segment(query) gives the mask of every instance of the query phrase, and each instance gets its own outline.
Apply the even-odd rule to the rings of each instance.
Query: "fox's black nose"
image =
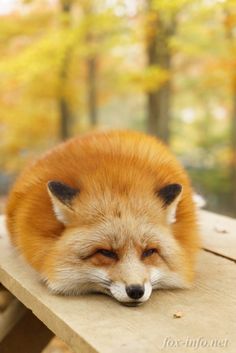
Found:
[[[126,286],[126,291],[129,297],[133,299],[140,299],[144,294],[144,287],[140,285],[128,285],[130,286]]]

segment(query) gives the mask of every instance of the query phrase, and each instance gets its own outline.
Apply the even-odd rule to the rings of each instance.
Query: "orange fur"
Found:
[[[92,133],[71,139],[47,153],[24,171],[15,184],[9,196],[7,207],[7,223],[13,242],[31,265],[40,273],[46,274],[47,278],[54,277],[55,263],[59,261],[58,257],[61,239],[72,239],[72,231],[78,227],[86,232],[99,226],[108,216],[118,223],[127,212],[136,220],[142,219],[149,224],[153,225],[157,224],[169,228],[182,252],[180,261],[182,268],[178,269],[189,283],[193,277],[193,267],[197,250],[199,246],[199,238],[194,204],[192,198],[192,190],[188,177],[179,163],[163,143],[154,138],[138,132],[122,131]],[[47,189],[47,183],[51,180],[57,180],[81,191],[75,199],[74,204],[76,211],[75,215],[68,213],[69,225],[64,225],[56,218]],[[184,187],[177,209],[176,222],[167,227],[161,202],[154,192],[171,183],[179,183]],[[108,274],[112,277],[118,277],[122,270],[117,270],[114,262],[102,259],[100,255],[96,255],[88,266],[109,267]],[[145,262],[151,266],[157,266],[160,261],[159,256],[154,256]],[[145,241],[137,238],[135,248],[138,255]],[[120,248],[117,244],[117,250],[122,254],[129,241],[128,235],[126,240]],[[107,238],[102,244],[103,248],[111,247]],[[175,266],[171,259],[166,262],[170,268]],[[65,247],[65,258],[70,249]],[[115,234],[118,239],[120,234]]]

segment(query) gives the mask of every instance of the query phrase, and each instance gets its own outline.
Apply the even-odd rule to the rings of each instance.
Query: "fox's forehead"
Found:
[[[80,234],[77,238],[82,240],[85,243],[89,243],[92,247],[94,243],[98,247],[111,247],[115,249],[119,249],[123,248],[128,249],[134,246],[138,246],[145,247],[151,244],[156,245],[159,241],[160,237],[163,232],[163,225],[161,221],[161,217],[156,216],[156,222],[152,223],[152,217],[148,216],[147,212],[136,212],[128,207],[123,208],[117,203],[116,207],[110,207],[109,211],[106,211],[99,209],[94,214],[95,218],[93,222],[86,219],[86,224],[80,224],[80,221],[74,225],[74,234]]]
[[[84,251],[86,256],[99,248],[111,249],[127,253],[134,248],[139,249],[143,249],[150,246],[156,247],[161,241],[162,232],[160,228],[148,223],[141,219],[138,220],[130,217],[111,217],[99,223],[84,227],[76,226],[73,228],[68,230],[66,238],[66,243],[74,248],[79,248],[80,253]]]
[[[162,206],[158,199],[154,196],[146,195],[138,193],[123,195],[113,194],[105,189],[103,194],[93,196],[89,195],[80,195],[76,204],[75,217],[72,227],[77,235],[79,231],[78,242],[80,237],[85,243],[89,243],[89,247],[95,245],[99,247],[109,246],[115,248],[123,248],[128,249],[129,247],[138,246],[144,247],[158,242],[162,232],[163,227],[166,227],[165,217],[162,210]]]
[[[155,224],[156,222],[160,223],[164,222],[164,216],[161,202],[154,194],[146,192],[139,191],[127,194],[117,194],[110,191],[112,190],[105,190],[99,194],[85,194],[81,193],[75,203],[76,212],[78,223],[88,222],[88,224],[106,222],[112,223],[117,226],[121,226],[125,224],[131,227],[138,224],[152,223]]]
[[[151,243],[157,243],[159,239],[158,234],[161,230],[161,225],[159,229],[159,227],[151,224],[144,216],[137,218],[131,215],[122,213],[116,217],[109,217],[97,227],[96,233],[100,235],[105,241],[110,243],[114,248],[121,248],[125,247],[127,249],[134,246],[139,246],[144,247]]]

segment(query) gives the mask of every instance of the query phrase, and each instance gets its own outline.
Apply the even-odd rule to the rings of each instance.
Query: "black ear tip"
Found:
[[[57,187],[60,183],[56,181],[48,181],[47,185],[50,191],[53,192]]]
[[[182,185],[181,185],[177,183],[172,183],[174,184],[171,184],[167,186],[169,190],[170,190],[175,193],[179,194],[182,190]]]
[[[51,192],[54,193],[60,192],[61,190],[67,187],[67,185],[63,183],[58,181],[52,181],[54,180],[50,181],[47,184],[48,187]]]
[[[77,189],[75,189],[61,182],[57,181],[49,181],[47,184],[49,191],[56,197],[63,202],[66,203],[72,200],[72,198],[76,196],[78,194],[79,190]]]
[[[177,183],[172,183],[174,184],[169,184],[162,188],[158,191],[158,196],[163,200],[164,204],[164,206],[167,206],[171,204],[177,196],[181,193],[182,189],[182,185],[181,185]]]

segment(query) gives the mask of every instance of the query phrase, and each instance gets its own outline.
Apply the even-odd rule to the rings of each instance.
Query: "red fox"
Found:
[[[121,303],[132,306],[138,305],[148,300],[154,288],[188,288],[193,280],[195,259],[199,244],[199,234],[191,186],[187,174],[165,145],[156,138],[138,132],[126,131],[109,131],[107,132],[95,132],[71,139],[54,148],[26,169],[16,182],[9,196],[7,207],[7,224],[12,242],[33,268],[39,273],[41,278],[52,292],[70,295],[92,292],[102,292],[113,297]]]

